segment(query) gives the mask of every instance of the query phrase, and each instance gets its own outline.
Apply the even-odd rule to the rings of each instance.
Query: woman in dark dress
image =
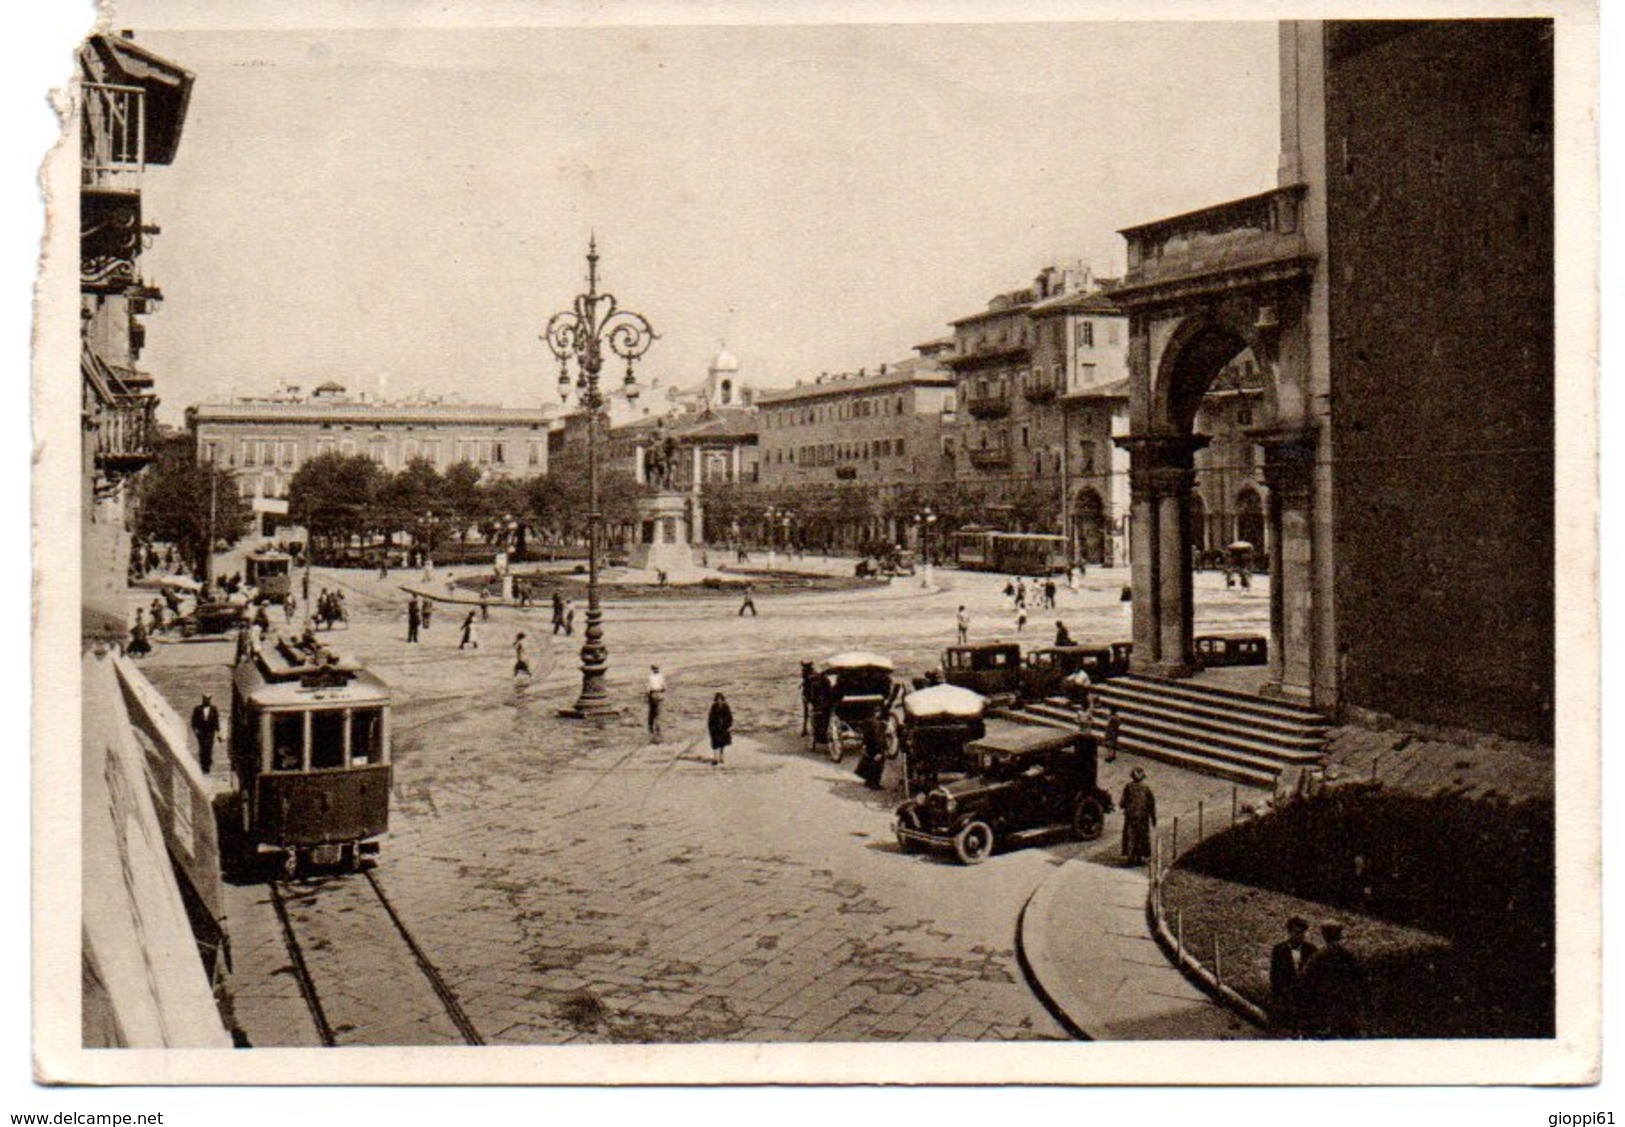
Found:
[[[726,748],[731,744],[731,732],[733,721],[731,709],[723,693],[716,693],[708,714],[707,723],[713,755],[712,765],[722,765]]]

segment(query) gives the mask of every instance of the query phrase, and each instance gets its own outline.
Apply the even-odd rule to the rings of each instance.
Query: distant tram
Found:
[[[246,583],[256,589],[259,601],[282,602],[291,591],[292,557],[283,551],[268,549],[250,553],[246,557],[244,577]]]
[[[391,776],[389,725],[391,695],[387,684],[352,661],[344,661],[313,641],[298,642],[278,636],[235,667],[229,740],[230,760],[241,801],[246,860],[266,847],[281,853],[284,874],[291,879],[305,865],[358,867],[363,856],[378,853],[377,837],[387,830]]]
[[[955,559],[959,567],[966,569],[992,571],[1013,575],[1045,575],[1065,571],[1068,566],[1065,537],[1057,535],[967,529],[953,534],[951,541]]]

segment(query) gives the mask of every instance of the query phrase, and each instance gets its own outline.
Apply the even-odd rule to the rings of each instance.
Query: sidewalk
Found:
[[[1147,914],[1149,883],[1146,868],[1114,864],[1115,846],[1104,839],[1057,869],[1028,900],[1018,923],[1018,951],[1031,983],[1050,1011],[1074,1034],[1092,1040],[1200,1040],[1257,1039],[1265,1034],[1213,1000],[1176,970],[1152,937]]]

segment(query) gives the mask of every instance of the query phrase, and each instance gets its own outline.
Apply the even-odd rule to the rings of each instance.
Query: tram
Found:
[[[247,584],[256,590],[258,600],[264,602],[282,602],[292,590],[292,557],[287,553],[272,548],[248,553],[245,562],[244,578]]]
[[[240,799],[245,861],[267,848],[281,854],[284,874],[291,879],[304,865],[358,867],[363,857],[378,853],[377,837],[387,830],[391,776],[389,725],[391,695],[388,686],[353,659],[342,659],[306,635],[302,641],[277,636],[235,667],[228,752]]]
[[[952,535],[952,547],[957,565],[963,569],[992,571],[1012,575],[1042,575],[1064,572],[1068,566],[1065,537],[1057,535],[966,529]]]

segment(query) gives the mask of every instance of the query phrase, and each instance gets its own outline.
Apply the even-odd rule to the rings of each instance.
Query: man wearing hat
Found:
[[[201,770],[206,775],[212,772],[213,746],[218,734],[220,723],[218,711],[212,703],[212,694],[204,693],[199,704],[193,710],[190,723],[198,745],[198,757]]]
[[[1157,820],[1154,794],[1145,782],[1146,774],[1142,767],[1135,766],[1131,773],[1131,781],[1125,786],[1120,803],[1124,818],[1122,842],[1122,849],[1125,859],[1132,864],[1144,863],[1150,856],[1151,829],[1156,825]]]
[[[1283,1028],[1295,1032],[1301,1027],[1301,1018],[1295,989],[1307,963],[1318,951],[1318,947],[1307,939],[1309,924],[1303,917],[1294,915],[1286,921],[1287,938],[1272,947],[1270,970],[1270,983],[1273,1017]]]
[[[1308,1036],[1324,1038],[1348,1038],[1361,1036],[1366,990],[1365,974],[1356,957],[1344,944],[1344,927],[1338,920],[1328,920],[1319,925],[1325,946],[1306,962],[1296,989],[1299,998],[1298,1009]]]

